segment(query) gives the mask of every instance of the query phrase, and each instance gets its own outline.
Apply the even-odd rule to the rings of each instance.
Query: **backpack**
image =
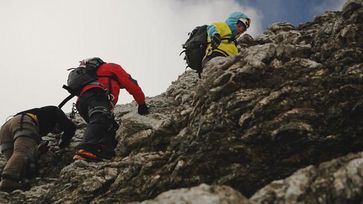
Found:
[[[105,63],[99,58],[92,58],[91,60],[87,61],[86,66],[82,66],[75,68],[71,68],[67,71],[71,70],[71,71],[68,76],[67,83],[64,88],[70,93],[78,96],[79,95],[82,88],[86,85],[92,82],[95,82],[98,78],[96,72],[99,66]]]
[[[58,106],[60,108],[67,102],[72,98],[75,96],[79,96],[80,93],[82,88],[86,85],[96,81],[100,76],[97,75],[96,72],[99,66],[105,63],[102,59],[96,57],[89,60],[87,62],[85,66],[80,66],[76,68],[71,68],[66,70],[70,71],[71,69],[71,71],[68,76],[67,81],[67,85],[63,85],[63,88],[67,90],[70,94],[70,95],[61,102]]]
[[[202,61],[205,55],[208,44],[208,42],[207,25],[201,25],[203,26],[198,26],[193,29],[189,34],[188,33],[189,37],[187,40],[182,46],[185,49],[179,54],[185,53],[184,61],[185,60],[186,60],[187,66],[194,70],[198,73],[199,78],[201,78],[202,69],[203,69],[202,65]]]

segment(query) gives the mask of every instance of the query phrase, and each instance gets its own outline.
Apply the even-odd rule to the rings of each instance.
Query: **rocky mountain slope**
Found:
[[[236,57],[223,59],[205,68],[200,80],[193,71],[185,71],[163,94],[147,99],[152,114],[145,116],[137,115],[135,103],[117,106],[115,110],[117,120],[122,124],[117,134],[118,141],[117,157],[111,161],[92,163],[81,161],[71,162],[72,149],[81,139],[85,124],[78,116],[75,120],[79,127],[70,149],[66,151],[51,151],[41,157],[39,176],[28,181],[32,187],[28,191],[0,192],[0,203],[145,203],[249,203],[360,203],[363,199],[363,54],[363,0],[349,0],[340,12],[327,12],[309,22],[296,27],[287,23],[277,23],[270,26],[265,33],[253,39],[247,35],[240,38],[241,53]],[[51,135],[46,138],[54,146],[57,136]],[[0,166],[6,161],[2,158]]]

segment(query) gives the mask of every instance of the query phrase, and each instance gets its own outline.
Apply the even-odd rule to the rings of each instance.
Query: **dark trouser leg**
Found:
[[[18,163],[18,158],[21,158],[34,159],[34,152],[36,148],[37,142],[40,139],[38,126],[34,123],[32,119],[28,116],[17,115],[5,123],[2,127],[0,133],[0,147],[2,152],[8,160],[3,172],[4,173],[18,177],[22,176],[20,172],[22,167],[23,162],[19,159]]]
[[[119,126],[115,120],[113,114],[112,117],[110,121],[109,122],[113,124],[107,129],[107,135],[106,133],[105,137],[102,137],[99,142],[104,145],[113,149],[115,149],[117,145],[118,141],[116,139],[116,132],[119,127]]]
[[[17,188],[21,188],[21,187],[18,181],[21,180],[25,172],[29,173],[30,169],[28,167],[30,161],[34,160],[34,158],[38,140],[40,139],[38,126],[34,122],[30,117],[26,116],[17,115],[3,125],[0,131],[0,146],[1,152],[5,155],[8,160],[4,168],[2,175],[2,180],[0,184],[1,190],[10,191]]]
[[[14,145],[13,140],[13,133],[12,126],[17,123],[16,119],[20,120],[20,118],[15,119],[13,118],[5,123],[1,128],[0,131],[0,149],[2,154],[5,155],[6,159],[8,160],[11,156],[13,152]]]
[[[25,169],[31,160],[33,159],[36,147],[36,142],[37,141],[32,138],[28,137],[19,137],[15,140],[14,144],[14,148],[13,153],[10,158],[7,162],[5,166],[3,171],[3,175],[7,175],[14,178],[21,179],[22,176]]]
[[[99,150],[103,148],[103,146],[113,151],[117,144],[115,137],[114,123],[114,117],[112,113],[112,107],[109,101],[107,96],[103,90],[99,89],[93,89],[88,91],[80,97],[79,103],[77,107],[82,117],[88,122],[87,126],[82,142],[77,147],[77,149],[84,149],[93,153],[97,154]]]

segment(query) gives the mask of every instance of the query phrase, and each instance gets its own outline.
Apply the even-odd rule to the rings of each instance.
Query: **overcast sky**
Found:
[[[146,96],[154,96],[164,92],[167,88],[185,69],[184,58],[178,55],[187,37],[187,33],[197,25],[209,24],[215,21],[223,21],[233,11],[244,11],[252,20],[252,25],[248,33],[255,36],[263,32],[267,26],[274,22],[283,21],[292,23],[296,25],[312,20],[314,16],[319,15],[326,10],[340,10],[344,0],[182,0],[30,0],[0,0],[0,23],[1,27],[0,38],[0,67],[1,73],[0,87],[1,91],[0,126],[8,116],[26,109],[48,105],[58,105],[68,94],[62,87],[68,75],[67,68],[77,66],[80,59],[97,56],[108,62],[118,63],[138,81]],[[132,98],[125,90],[121,93],[118,104],[131,102]],[[70,106],[74,99],[62,109],[66,112],[70,112]]]

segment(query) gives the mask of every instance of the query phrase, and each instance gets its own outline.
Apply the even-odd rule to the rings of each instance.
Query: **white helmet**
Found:
[[[241,18],[237,21],[240,22],[246,26],[246,28],[247,30],[250,26],[251,20],[248,18]]]

